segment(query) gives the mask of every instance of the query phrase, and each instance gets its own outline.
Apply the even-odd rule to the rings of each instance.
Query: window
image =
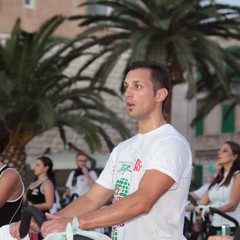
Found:
[[[204,123],[203,119],[202,119],[198,121],[195,128],[195,135],[198,136],[203,136],[203,129]],[[197,114],[199,111],[200,110],[197,110]]]
[[[110,11],[108,11],[108,7],[102,5],[92,4],[87,6],[88,7],[87,12],[88,10],[88,14],[93,15],[99,14],[104,15],[108,15],[106,14]],[[92,0],[88,0],[89,3],[93,2]]]
[[[231,105],[223,105],[222,108],[222,133],[233,133],[234,131],[235,118],[234,114],[234,110]]]
[[[24,7],[29,8],[34,8],[35,4],[35,0],[23,0],[23,3]]]
[[[107,7],[103,5],[91,4],[93,5],[88,5],[88,9],[87,10],[88,14],[93,15],[99,14],[103,15],[107,15],[110,14],[111,10],[111,8],[109,7]],[[140,1],[138,0],[131,0],[132,3]],[[93,2],[93,0],[88,0],[89,3]],[[115,0],[116,3],[119,0]]]

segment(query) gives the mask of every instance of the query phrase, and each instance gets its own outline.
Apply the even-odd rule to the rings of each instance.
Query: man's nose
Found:
[[[132,90],[129,86],[128,89],[127,87],[124,94],[126,98],[132,96],[133,92],[132,94]]]

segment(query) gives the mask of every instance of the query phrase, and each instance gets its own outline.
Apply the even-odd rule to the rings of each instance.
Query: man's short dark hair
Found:
[[[10,133],[8,128],[4,121],[0,120],[0,153],[2,153],[6,147],[9,142],[10,137]]]
[[[126,78],[126,76],[129,71],[141,68],[142,69],[149,69],[151,72],[151,80],[153,84],[153,88],[154,92],[155,92],[161,88],[166,88],[169,92],[170,86],[170,74],[166,66],[162,64],[158,63],[154,61],[147,61],[143,60],[145,61],[135,61],[130,64],[127,69],[125,76]]]

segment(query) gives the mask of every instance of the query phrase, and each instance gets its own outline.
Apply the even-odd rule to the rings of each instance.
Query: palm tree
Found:
[[[225,56],[225,63],[224,70],[228,80],[228,92],[230,92],[230,96],[226,91],[223,91],[222,86],[215,72],[212,72],[207,69],[199,69],[199,77],[197,83],[197,93],[203,93],[203,97],[198,99],[198,104],[199,110],[196,116],[192,121],[192,126],[194,126],[198,121],[202,119],[216,106],[226,100],[232,100],[231,106],[226,113],[225,117],[227,117],[229,113],[233,110],[236,105],[240,103],[240,95],[239,88],[238,89],[233,86],[234,81],[239,87],[240,86],[240,69],[238,63],[240,59],[240,47],[233,46],[225,48],[226,53]],[[194,96],[192,95],[188,97],[191,99]]]
[[[105,50],[107,56],[105,63],[101,66],[97,72],[97,76],[102,76],[101,81],[104,82],[109,73],[120,57],[123,53],[130,52],[127,59],[127,64],[134,60],[153,60],[165,64],[169,67],[172,77],[172,85],[187,82],[189,87],[189,95],[195,95],[197,91],[196,69],[207,69],[215,72],[222,90],[226,95],[230,96],[229,89],[229,84],[224,71],[224,63],[226,52],[218,43],[221,40],[240,39],[240,30],[238,21],[240,14],[240,8],[222,4],[217,4],[214,0],[210,1],[200,0],[174,0],[170,1],[164,0],[140,0],[136,1],[128,0],[117,1],[113,0],[92,0],[81,5],[81,7],[91,6],[93,4],[111,8],[110,14],[80,15],[70,17],[70,20],[78,20],[81,27],[88,27],[82,36],[94,36],[93,45],[97,44]],[[171,97],[170,97],[167,105],[166,112],[170,121]]]
[[[80,134],[85,140],[91,151],[93,151],[100,148],[103,139],[111,150],[114,143],[113,143],[105,126],[111,127],[116,130],[123,139],[129,136],[129,132],[126,128],[121,120],[109,109],[105,105],[101,95],[103,93],[118,96],[114,91],[105,87],[98,83],[92,78],[83,74],[83,72],[87,67],[84,61],[79,71],[71,76],[66,75],[66,70],[71,62],[81,56],[87,55],[92,63],[98,57],[87,51],[88,46],[79,44],[80,37],[69,41],[63,38],[53,37],[53,33],[57,28],[66,19],[61,16],[55,16],[45,22],[37,32],[31,33],[26,32],[21,29],[20,19],[17,20],[10,37],[7,41],[5,46],[0,46],[0,119],[5,120],[11,132],[11,136],[10,143],[5,151],[1,156],[1,160],[6,163],[15,167],[24,175],[26,155],[25,152],[25,147],[28,142],[36,136],[55,127],[59,128],[62,139],[66,142],[65,126],[70,127]]]

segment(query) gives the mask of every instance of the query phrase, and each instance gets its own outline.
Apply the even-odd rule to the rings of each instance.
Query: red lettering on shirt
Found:
[[[135,164],[134,167],[133,171],[140,171],[140,170],[142,167],[142,161],[139,159],[137,159]]]

